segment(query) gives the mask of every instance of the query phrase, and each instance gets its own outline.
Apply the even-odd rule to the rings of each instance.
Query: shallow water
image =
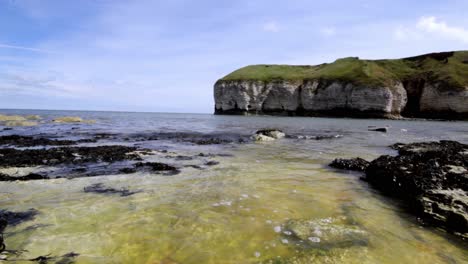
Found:
[[[179,155],[193,156],[199,153],[232,154],[213,157],[197,157],[192,160],[179,161],[166,156],[154,156],[149,158],[178,166],[203,163],[209,160],[220,161],[219,165],[200,170],[184,167],[178,175],[164,176],[147,173],[27,182],[0,183],[0,208],[15,211],[36,208],[40,213],[34,220],[7,229],[5,236],[7,248],[28,250],[20,258],[26,259],[49,254],[62,255],[72,251],[80,254],[76,263],[360,263],[467,263],[468,257],[467,246],[440,230],[420,226],[414,216],[407,214],[397,201],[384,197],[359,179],[360,174],[338,171],[326,166],[336,157],[346,158],[358,156],[370,160],[383,154],[394,154],[387,146],[397,142],[409,142],[448,139],[468,143],[468,122],[405,121],[311,118],[216,116],[209,115],[176,114],[4,110],[0,113],[39,114],[47,121],[57,116],[68,115],[97,120],[97,124],[42,124],[36,127],[18,128],[0,134],[45,134],[59,137],[76,138],[97,133],[115,133],[122,136],[107,140],[98,144],[133,144],[154,149],[166,149]],[[293,135],[341,135],[342,137],[324,140],[282,139],[275,142],[213,145],[196,145],[171,139],[135,142],[119,141],[127,135],[164,132],[251,135],[257,128],[274,127]],[[368,239],[366,244],[355,242],[342,247],[320,242],[304,244],[283,233],[285,223],[291,219],[311,221],[320,220],[343,226],[351,226],[363,231]],[[110,187],[143,191],[130,196],[106,195],[83,192],[83,188],[94,183],[102,183]],[[369,125],[381,126],[390,125],[390,133],[368,132]]]

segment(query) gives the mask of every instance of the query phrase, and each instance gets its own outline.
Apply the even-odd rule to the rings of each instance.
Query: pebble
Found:
[[[255,252],[255,254],[254,254],[256,258],[258,258],[262,255],[261,254],[260,252]]]
[[[280,233],[281,231],[281,226],[276,226],[275,225],[274,230],[276,233]]]
[[[316,237],[309,237],[308,240],[315,243],[318,243],[322,240],[320,238]]]
[[[287,244],[290,242],[286,239],[281,239],[281,241],[283,244]]]

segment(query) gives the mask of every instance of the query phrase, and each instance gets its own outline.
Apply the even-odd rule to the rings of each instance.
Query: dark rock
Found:
[[[99,141],[96,139],[91,139],[87,138],[89,139],[80,139],[75,142],[78,143],[95,143]]]
[[[174,158],[177,160],[182,161],[193,160],[193,157],[187,156],[179,155]],[[168,158],[171,158],[171,156],[168,156]]]
[[[0,145],[11,145],[21,147],[44,146],[49,145],[51,146],[70,145],[76,144],[76,142],[71,140],[53,140],[45,138],[36,138],[28,136],[13,135],[9,135],[7,136],[0,136]]]
[[[347,170],[360,171],[365,171],[369,164],[369,162],[361,158],[355,158],[351,159],[335,159],[329,166],[334,168]]]
[[[175,171],[178,169],[175,167],[167,164],[155,162],[139,162],[134,165],[138,168],[145,167],[151,168],[150,169],[153,171]]]
[[[135,168],[123,168],[119,170],[121,172],[125,174],[129,174],[134,173],[137,171]]]
[[[104,186],[102,183],[98,183],[90,186],[85,187],[84,190],[85,193],[89,193],[108,194],[118,194],[123,197],[129,196],[138,193],[142,191],[131,191],[126,188],[118,189],[113,188]]]
[[[212,145],[225,144],[232,143],[233,141],[225,139],[217,138],[206,138],[208,139],[190,140],[191,143],[198,145]]]
[[[220,164],[220,162],[216,161],[209,161],[205,163],[205,165],[210,166],[214,166]]]
[[[15,212],[4,210],[0,210],[0,219],[2,219],[6,221],[8,225],[13,226],[15,226],[24,222],[32,220],[40,213],[37,210],[33,209],[29,209],[29,210],[22,212]]]
[[[8,224],[8,221],[4,218],[0,218],[0,252],[4,251],[6,247],[3,236],[4,231],[6,228]]]
[[[367,130],[371,131],[384,132],[384,133],[388,132],[388,128],[386,127],[382,127],[380,128],[370,128]]]
[[[52,262],[53,262],[57,264],[70,264],[75,263],[75,258],[79,256],[79,254],[72,252],[71,252],[61,256],[51,256],[51,254],[46,255],[37,257],[32,259],[27,260],[29,261],[36,262],[40,264],[46,264]]]
[[[92,162],[113,162],[127,160],[137,160],[141,159],[138,154],[131,153],[138,149],[133,147],[121,146],[99,146],[95,147],[64,147],[45,149],[31,149],[21,150],[9,148],[4,149],[0,149],[0,166],[5,167],[20,167],[44,165],[73,164],[80,164]]]
[[[203,170],[203,167],[198,165],[188,165],[185,167],[189,167],[200,170]]]
[[[3,127],[3,131],[9,131],[14,129],[10,127],[5,127],[4,129]]]
[[[25,181],[36,180],[40,180],[49,179],[49,177],[40,174],[32,173],[31,173],[27,175],[18,177],[8,175],[0,173],[0,181]]]
[[[468,238],[468,146],[454,141],[433,142],[406,144],[396,144],[391,147],[399,151],[399,155],[395,157],[389,156],[382,156],[371,162],[366,171],[366,180],[373,186],[387,194],[405,200],[411,210],[427,222],[443,228],[464,238]]]

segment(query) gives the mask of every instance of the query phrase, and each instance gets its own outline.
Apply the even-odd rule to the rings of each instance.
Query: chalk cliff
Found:
[[[262,114],[316,116],[341,116],[397,118],[401,116],[454,119],[468,119],[468,52],[443,52],[396,60],[361,60],[357,58],[347,58],[338,60],[333,63],[314,66],[260,65],[250,66],[240,69],[217,81],[214,88],[215,114]]]

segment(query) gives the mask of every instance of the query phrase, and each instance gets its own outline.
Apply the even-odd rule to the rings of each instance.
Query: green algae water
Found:
[[[384,154],[395,154],[387,146],[399,142],[410,142],[448,139],[468,143],[468,122],[405,121],[271,117],[248,117],[170,114],[87,112],[18,111],[4,113],[37,114],[48,120],[63,114],[97,120],[95,124],[74,125],[45,123],[35,127],[19,128],[1,133],[32,135],[53,134],[59,137],[70,138],[101,133],[112,133],[118,136],[93,144],[121,144],[168,150],[148,157],[150,161],[165,162],[180,168],[180,173],[172,176],[163,176],[149,172],[84,178],[0,183],[0,209],[12,211],[22,211],[34,208],[40,212],[33,220],[6,229],[5,239],[8,249],[25,250],[16,262],[48,254],[59,256],[71,252],[79,253],[75,263],[464,263],[468,262],[468,251],[465,243],[435,228],[421,226],[415,217],[407,213],[399,201],[385,197],[360,180],[360,174],[331,169],[327,165],[335,158],[361,157],[370,160]],[[258,129],[268,127],[281,129],[293,137],[270,142],[256,143],[235,143],[198,145],[171,139],[130,141],[122,140],[133,134],[168,133],[238,134],[247,137]],[[84,192],[84,187],[101,182],[116,189],[123,188],[138,192],[130,196],[108,195]],[[303,239],[292,236],[288,230],[292,221],[303,223],[320,223],[314,234],[306,234]],[[390,126],[389,133],[369,132],[367,126]],[[217,166],[206,166],[201,169],[191,165],[206,164],[207,160],[219,162]],[[350,229],[360,236],[347,236]],[[177,159],[179,155],[192,159]],[[316,136],[325,138],[317,141]]]

